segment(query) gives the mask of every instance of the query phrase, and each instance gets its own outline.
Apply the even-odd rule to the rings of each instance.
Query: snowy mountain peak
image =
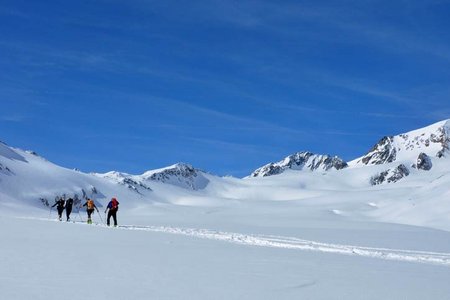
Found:
[[[210,181],[204,176],[205,173],[193,167],[192,165],[184,163],[178,163],[167,167],[147,171],[141,175],[135,175],[114,171],[103,174],[93,174],[95,175],[109,180],[118,184],[127,186],[129,188],[134,190],[139,193],[144,189],[151,191],[150,184],[156,182],[165,183],[192,190],[197,190],[205,188]]]
[[[157,173],[172,172],[178,172],[181,174],[191,174],[195,172],[196,170],[192,165],[185,163],[176,163],[176,164],[166,167],[158,169],[148,171],[143,174],[142,175],[143,178],[147,178],[147,179]]]
[[[112,179],[116,179],[119,180],[123,178],[126,178],[132,175],[126,173],[115,171],[111,171],[103,174],[96,173],[93,173],[93,175],[97,175],[101,177]]]
[[[351,162],[350,165],[376,165],[394,162],[395,161],[405,161],[414,162],[422,154],[432,157],[443,157],[449,152],[450,146],[450,120],[445,120],[420,129],[415,130],[394,136],[385,136],[376,144],[372,148],[367,154]]]
[[[319,155],[305,151],[293,154],[278,162],[268,164],[254,171],[249,177],[263,177],[275,175],[282,173],[286,170],[290,169],[297,170],[304,170],[306,169],[312,171],[318,170],[327,171],[331,169],[339,170],[347,167],[347,163],[343,160],[337,156],[323,155]]]
[[[178,163],[171,166],[155,170],[148,171],[141,175],[144,180],[157,181],[164,183],[167,183],[194,190],[202,189],[206,187],[209,181],[204,175],[204,173],[198,169],[194,168],[192,165],[184,163]]]

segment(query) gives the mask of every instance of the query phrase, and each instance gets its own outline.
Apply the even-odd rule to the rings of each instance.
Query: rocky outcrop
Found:
[[[395,162],[396,161],[403,163],[412,164],[417,162],[412,160],[421,153],[423,153],[430,157],[436,157],[440,158],[445,156],[450,151],[450,120],[436,123],[426,127],[395,136],[385,136],[364,156],[353,161],[350,165],[376,165]]]
[[[395,168],[386,170],[372,177],[370,180],[371,185],[377,185],[385,183],[394,183],[409,175],[410,173],[408,169],[405,165],[401,164]]]
[[[179,163],[171,167],[166,168],[161,170],[162,171],[152,173],[147,176],[144,175],[146,180],[154,180],[158,181],[165,182],[169,181],[172,177],[191,178],[195,177],[198,175],[196,170],[193,166],[186,164]]]
[[[295,170],[307,170],[314,171],[318,170],[327,171],[332,169],[339,170],[344,168],[348,166],[346,162],[337,156],[321,155],[314,154],[310,152],[305,152],[296,153],[287,157],[283,160],[275,163],[271,163],[259,168],[252,173],[249,177],[263,177],[275,175],[282,173],[286,170],[290,169]]]
[[[440,144],[442,148],[436,155],[439,158],[444,157],[446,153],[448,153],[450,149],[450,129],[447,124],[448,122],[445,125],[438,129],[438,134],[432,136],[432,141]]]
[[[97,207],[103,207],[101,203],[95,199],[101,198],[105,198],[105,195],[97,190],[97,187],[91,186],[85,190],[86,189],[81,189],[77,192],[72,191],[67,193],[61,191],[61,192],[55,194],[54,198],[42,197],[38,199],[43,206],[49,207],[57,201],[61,199],[66,200],[70,198],[73,199],[73,207],[79,210],[81,206],[85,203],[87,198],[93,199]]]
[[[140,193],[140,188],[143,189],[150,191],[152,191],[152,189],[148,186],[139,181],[134,180],[130,178],[125,178],[122,180],[122,184],[127,186],[128,188]]]
[[[250,176],[251,177],[263,177],[276,175],[280,174],[284,172],[286,168],[283,168],[279,165],[273,164],[275,163],[271,163],[269,164],[264,166],[254,171]]]
[[[114,182],[118,184],[126,186],[127,188],[136,192],[140,194],[141,190],[145,190],[152,191],[152,189],[141,180],[137,179],[136,176],[114,171],[103,174],[93,174],[96,176],[102,177]]]
[[[140,177],[144,180],[151,181],[156,181],[170,184],[194,190],[204,189],[208,185],[209,181],[205,176],[203,172],[195,168],[191,165],[183,163],[179,163],[172,166],[165,168],[146,172]]]
[[[4,174],[12,174],[12,172],[10,168],[0,163],[0,172]]]
[[[380,164],[393,162],[396,158],[397,150],[393,145],[394,137],[392,136],[385,136],[376,144],[372,148],[367,154],[360,159],[361,162],[366,165],[373,164],[371,165],[376,165]]]
[[[424,153],[420,153],[417,159],[417,161],[413,166],[413,167],[418,169],[421,170],[429,171],[432,167],[432,162],[430,157]]]

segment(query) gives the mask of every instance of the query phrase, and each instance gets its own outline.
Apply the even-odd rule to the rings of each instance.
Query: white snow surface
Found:
[[[103,174],[87,174],[58,166],[32,153],[0,144],[0,299],[167,299],[449,299],[450,287],[450,159],[433,157],[433,167],[429,172],[410,168],[411,174],[396,183],[371,186],[370,179],[373,175],[398,165],[399,161],[408,161],[416,156],[399,156],[396,162],[380,165],[356,166],[338,170],[312,172],[289,170],[275,176],[239,179],[230,177],[220,177],[199,171],[188,165],[177,165],[136,175],[114,172]],[[85,224],[86,212],[75,207],[72,213],[72,222],[57,222],[55,210],[43,204],[47,201],[52,206],[55,197],[64,195],[93,197],[101,213],[94,212],[94,225]],[[118,215],[119,227],[111,228],[104,225],[105,217],[103,210],[111,197],[118,197],[120,204]],[[412,133],[417,136],[449,126],[444,122]],[[187,178],[171,171],[188,166]],[[152,174],[164,174],[166,180],[149,180]],[[407,135],[416,141],[411,132]]]

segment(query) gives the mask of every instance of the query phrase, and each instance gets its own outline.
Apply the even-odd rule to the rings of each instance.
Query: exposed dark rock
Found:
[[[66,193],[59,193],[55,196],[54,201],[55,202],[61,199],[67,200],[67,199],[71,198],[74,200],[73,205],[74,209],[75,209],[79,210],[81,206],[83,203],[83,199],[91,198],[94,196],[88,196],[85,190],[81,188],[80,193],[72,193],[74,192]],[[42,204],[43,205],[48,207],[52,205],[51,204],[47,197],[40,197],[39,200]],[[98,191],[95,187],[92,186],[91,189],[96,191],[95,194],[98,195],[94,198],[104,198],[104,195]],[[96,205],[99,207],[102,207],[101,203],[100,203],[96,200],[94,200]]]
[[[379,174],[375,176],[373,176],[370,180],[370,182],[372,186],[377,185],[384,183],[387,175],[388,175],[388,171],[384,171]]]
[[[141,182],[136,181],[130,178],[124,178],[122,182],[122,184],[126,185],[128,188],[133,190],[139,193],[139,187],[147,190],[152,191],[152,189],[146,185]]]
[[[420,154],[417,159],[417,163],[416,165],[418,169],[427,171],[431,169],[432,167],[432,163],[430,157],[424,153],[420,153]]]
[[[408,169],[405,165],[401,164],[398,167],[393,170],[393,172],[392,176],[388,177],[387,180],[388,183],[395,182],[409,175],[410,173]]]
[[[40,202],[41,200],[42,205],[43,205],[47,207],[51,206],[50,205],[48,201],[48,199],[44,198],[39,198]]]
[[[283,160],[275,163],[271,163],[264,166],[254,171],[249,177],[263,177],[275,175],[282,173],[287,169],[302,170],[306,169],[311,171],[320,170],[329,171],[327,170],[334,169],[339,170],[344,168],[348,166],[346,162],[337,156],[321,155],[314,154],[310,152],[304,152],[296,153],[287,157]]]
[[[392,144],[393,140],[393,136],[385,136],[376,144],[372,148],[361,160],[362,163],[366,165],[371,164],[377,165],[380,164],[392,162],[396,159],[396,155],[397,151]],[[402,136],[405,140],[408,136],[403,134]]]
[[[172,184],[194,190],[204,189],[208,185],[209,181],[206,177],[202,175],[203,172],[195,168],[191,165],[183,163],[178,163],[176,165],[156,171],[151,171],[146,173],[141,177],[145,180],[157,181]]]
[[[401,164],[400,165],[393,169],[391,169],[384,171],[377,175],[372,177],[370,181],[371,185],[378,185],[384,183],[394,183],[405,177],[409,175],[410,173],[408,169],[405,165]]]
[[[260,176],[264,177],[281,174],[285,169],[284,169],[280,166],[273,163],[270,164],[265,166],[258,169],[250,175],[252,176],[250,177],[256,177]]]
[[[170,177],[174,176],[187,178],[190,177],[196,177],[197,175],[196,169],[191,166],[192,165],[182,164],[177,164],[176,166],[172,168],[168,168],[160,172],[153,174],[146,179],[161,181],[163,182],[170,179]]]
[[[11,173],[12,175],[12,172],[10,168],[0,163],[0,172],[6,174],[10,175]]]

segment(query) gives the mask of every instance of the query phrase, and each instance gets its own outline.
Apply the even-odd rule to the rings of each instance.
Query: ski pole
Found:
[[[51,218],[52,208],[54,207],[50,207],[49,216],[48,218],[50,219]]]
[[[83,222],[84,222],[81,216],[80,212],[81,206],[79,206],[78,209],[78,215],[82,223]]]
[[[103,225],[105,225],[105,224],[98,209],[97,210],[98,214]]]

